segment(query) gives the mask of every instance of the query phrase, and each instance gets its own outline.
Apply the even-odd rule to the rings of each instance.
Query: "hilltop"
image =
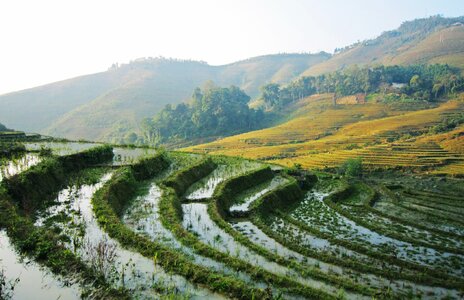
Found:
[[[464,67],[464,17],[450,18],[445,18],[438,16],[433,17],[404,22],[398,29],[385,32],[376,38],[356,43],[341,49],[337,49],[332,58],[328,60],[310,67],[304,72],[304,75],[317,75],[338,70],[354,64],[361,65],[403,65],[423,63],[446,63],[460,68]]]

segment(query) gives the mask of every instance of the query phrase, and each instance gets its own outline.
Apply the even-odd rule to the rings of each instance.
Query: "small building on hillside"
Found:
[[[364,93],[359,93],[357,94],[352,95],[341,97],[343,98],[335,98],[334,96],[333,101],[334,105],[339,104],[349,105],[360,104],[365,104],[366,102],[366,94]]]
[[[408,85],[405,83],[398,83],[394,82],[391,84],[391,88],[395,90],[399,90]]]

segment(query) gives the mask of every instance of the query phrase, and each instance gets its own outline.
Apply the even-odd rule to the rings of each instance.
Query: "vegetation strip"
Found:
[[[209,157],[200,161],[177,172],[168,177],[163,183],[166,187],[170,187],[176,192],[177,196],[181,197],[191,185],[195,182],[211,173],[218,165]]]
[[[134,178],[133,184],[127,185],[126,189],[119,189],[119,193],[123,193],[121,195],[110,197],[108,200],[111,206],[118,216],[120,217],[129,203],[129,201],[135,193],[137,188],[136,182],[151,178],[158,174],[169,166],[170,164],[164,153],[160,153],[151,157],[143,158],[136,163],[126,167],[121,172],[129,172],[132,174],[126,176],[133,176]],[[123,184],[125,184],[126,177],[121,176],[111,181],[115,189],[118,189],[119,180],[123,180]]]
[[[211,203],[216,203],[217,211],[224,217],[230,215],[229,212],[230,207],[233,205],[234,196],[243,191],[273,178],[274,175],[269,166],[268,166],[255,170],[250,171],[244,174],[236,176],[225,181],[219,184],[219,185],[214,192]]]
[[[0,159],[4,158],[8,158],[25,153],[26,149],[24,145],[20,143],[12,142],[6,142],[0,141]],[[1,130],[0,132],[0,139],[1,137]]]
[[[160,202],[160,210],[161,220],[164,226],[170,229],[183,244],[193,249],[199,254],[222,262],[228,265],[232,268],[249,273],[251,277],[257,280],[263,280],[273,285],[281,287],[290,293],[301,295],[311,299],[335,299],[335,297],[323,291],[306,286],[288,278],[266,271],[259,267],[256,267],[239,259],[232,257],[213,248],[199,241],[198,237],[185,229],[182,225],[182,205],[178,195],[181,195],[186,191],[181,189],[176,190],[165,185],[165,191]],[[187,170],[181,170],[178,174],[174,174],[167,181],[172,183],[172,178],[176,178],[180,174],[193,174]],[[189,182],[192,184],[201,178],[192,176],[188,176]],[[197,170],[198,164],[193,166]],[[185,184],[185,190],[189,187]],[[183,183],[187,183],[186,179]],[[205,165],[206,169],[209,166]]]
[[[310,276],[344,288],[353,291],[366,295],[374,295],[375,291],[371,289],[340,277],[325,273],[315,268],[302,267],[300,262],[290,259],[286,259],[276,254],[269,251],[265,248],[253,242],[245,236],[232,228],[229,223],[224,220],[226,213],[225,209],[229,207],[232,199],[242,191],[267,180],[269,167],[265,167],[227,180],[219,185],[214,194],[213,198],[208,205],[208,212],[211,218],[217,225],[234,238],[238,242],[270,260],[285,266],[289,266],[297,271],[303,276]],[[295,185],[295,181],[292,177],[291,182],[277,189],[285,191],[291,185]],[[264,198],[270,198],[270,195],[263,195]],[[271,191],[266,194],[274,193],[277,191]],[[253,177],[254,181],[249,180]]]
[[[95,214],[99,223],[107,232],[111,237],[116,239],[124,246],[128,248],[135,249],[144,256],[149,258],[158,257],[157,261],[166,271],[171,271],[184,277],[193,282],[206,285],[210,289],[236,298],[245,299],[250,299],[254,297],[260,299],[264,299],[268,296],[264,291],[252,288],[242,281],[230,276],[225,275],[214,272],[206,268],[193,263],[180,253],[161,244],[155,242],[144,236],[134,232],[123,224],[110,203],[125,203],[134,197],[137,189],[138,182],[134,175],[133,170],[129,167],[123,167],[115,172],[114,176],[101,189],[97,191],[92,200]],[[150,178],[139,178],[139,180]]]
[[[427,211],[417,208],[409,206],[411,205],[406,205],[402,202],[395,204],[398,205],[398,206],[407,210],[416,212],[427,216],[435,220],[439,218],[439,219],[450,222],[450,223],[454,223],[454,225],[464,226],[464,222],[454,218],[450,217],[444,213],[441,213],[438,215],[432,212]]]

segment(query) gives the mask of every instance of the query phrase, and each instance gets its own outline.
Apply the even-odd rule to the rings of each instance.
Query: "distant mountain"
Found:
[[[140,59],[127,64],[112,68],[105,72],[83,76],[0,96],[0,117],[6,125],[23,130],[76,139],[82,138],[96,140],[116,140],[131,131],[137,131],[138,123],[142,118],[152,116],[168,103],[177,104],[190,97],[194,88],[210,80],[221,86],[237,85],[252,97],[258,95],[260,86],[268,82],[285,83],[298,76],[310,66],[330,58],[330,54],[322,52],[318,54],[281,54],[256,57],[223,66],[212,66],[202,62],[176,60],[160,58]]]
[[[5,131],[9,131],[9,130],[6,126],[1,123],[0,124],[0,132]]]
[[[452,18],[445,18],[438,16],[405,22],[396,30],[389,31],[385,32],[375,39],[364,41],[338,50],[332,58],[323,62],[309,67],[304,73],[304,75],[318,75],[346,67],[353,64],[364,65],[377,65],[381,64],[385,65],[429,63],[447,63],[464,69],[464,17]]]

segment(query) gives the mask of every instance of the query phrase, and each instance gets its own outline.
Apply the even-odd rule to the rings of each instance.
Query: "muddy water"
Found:
[[[276,254],[287,259],[293,259],[307,266],[313,267],[317,268],[326,273],[333,273],[346,276],[362,282],[372,284],[374,281],[374,285],[380,287],[388,285],[388,281],[382,279],[379,281],[373,276],[366,274],[355,273],[355,277],[352,270],[348,270],[337,265],[326,263],[317,259],[303,255],[299,253],[289,249],[267,235],[259,228],[250,221],[240,221],[232,224],[233,228],[245,235],[254,243],[259,245]],[[321,247],[322,241],[317,241]],[[314,244],[314,237],[310,242]],[[328,247],[328,243],[324,245]]]
[[[315,249],[329,254],[341,258],[349,256],[366,264],[369,264],[378,268],[382,268],[382,263],[369,257],[336,245],[331,245],[329,241],[315,237],[298,227],[279,218],[276,218],[269,228],[303,246]],[[402,280],[390,280],[371,274],[361,274],[345,269],[345,275],[362,283],[367,284],[373,287],[385,290],[388,286],[394,291],[406,295],[410,290],[415,294],[421,294],[423,299],[440,299],[448,295],[458,299],[459,292],[456,290],[434,287],[418,284]],[[339,273],[344,268],[336,266],[328,265],[329,272]],[[324,265],[320,264],[321,270],[325,270]],[[393,267],[398,271],[399,267]]]
[[[198,234],[198,238],[203,242],[215,248],[224,253],[241,259],[255,266],[258,266],[270,272],[284,276],[287,276],[305,285],[324,290],[330,293],[336,293],[339,289],[320,281],[301,277],[293,270],[273,262],[259,255],[236,241],[228,234],[216,225],[210,218],[207,212],[207,205],[202,203],[190,203],[182,205],[184,215],[183,226],[187,229]],[[347,294],[347,297],[351,299],[359,299],[363,297],[359,295]]]
[[[441,219],[435,218],[431,220],[428,216],[420,212],[410,210],[404,207],[402,207],[394,203],[390,200],[385,199],[384,201],[377,201],[374,208],[385,214],[393,217],[397,217],[401,218],[405,220],[415,220],[424,226],[430,228],[434,228],[440,230],[458,235],[464,238],[464,228],[461,226],[447,224],[447,222]]]
[[[222,296],[214,294],[208,290],[191,284],[183,277],[166,273],[160,266],[155,263],[156,257],[149,259],[137,253],[124,249],[119,243],[108,236],[105,232],[100,229],[92,211],[91,200],[93,193],[103,185],[112,175],[107,173],[97,185],[85,185],[78,188],[71,188],[62,191],[56,200],[59,204],[49,209],[46,214],[47,218],[55,216],[62,212],[73,217],[72,221],[65,224],[64,231],[72,239],[66,246],[80,255],[83,260],[91,266],[97,267],[114,286],[127,288],[134,291],[134,297],[144,299],[156,298],[160,297],[159,290],[164,294],[170,295],[179,293],[194,298],[222,299]],[[96,257],[97,248],[104,249],[113,255]],[[38,218],[37,225],[44,224],[46,218]]]
[[[324,263],[320,261],[303,255],[297,252],[291,250],[287,248],[268,236],[255,225],[249,221],[240,221],[231,224],[235,230],[236,230],[247,236],[252,242],[265,248],[269,251],[274,253],[282,257],[289,259],[294,259],[302,263],[305,263],[306,265],[317,266],[321,268],[321,270],[334,272],[337,273],[343,273],[342,268],[332,265]]]
[[[394,230],[398,232],[401,232],[407,236],[414,239],[423,240],[431,244],[443,245],[448,247],[452,247],[459,248],[464,246],[464,242],[463,242],[451,237],[444,236],[411,226],[399,223],[392,220],[371,212],[352,210],[351,213],[367,222],[375,224],[378,226],[381,226],[389,230]]]

